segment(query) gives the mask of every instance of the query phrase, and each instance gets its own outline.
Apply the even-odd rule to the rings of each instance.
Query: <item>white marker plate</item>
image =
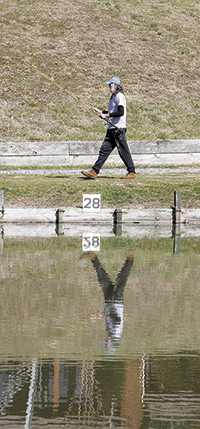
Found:
[[[82,250],[85,251],[100,251],[100,235],[99,233],[93,234],[95,233],[83,233],[82,240]]]
[[[101,195],[99,194],[83,194],[83,212],[100,212],[101,208]]]

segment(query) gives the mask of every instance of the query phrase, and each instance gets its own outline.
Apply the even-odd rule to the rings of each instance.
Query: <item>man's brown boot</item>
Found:
[[[135,255],[135,253],[134,252],[126,254],[127,259],[132,259],[130,260],[134,259]]]
[[[122,177],[122,179],[135,179],[137,177],[136,173],[133,172],[129,172],[127,175]]]
[[[88,260],[94,260],[96,256],[96,253],[94,252],[89,252],[84,254],[83,254],[81,258],[81,259]]]
[[[88,171],[81,171],[81,173],[85,176],[90,179],[96,179],[98,174],[92,169]]]

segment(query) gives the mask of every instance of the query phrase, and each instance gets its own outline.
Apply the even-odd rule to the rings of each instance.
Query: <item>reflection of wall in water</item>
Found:
[[[152,427],[152,422],[155,429],[160,427],[160,421],[164,422],[162,426],[167,428],[170,421],[173,422],[173,427],[179,427],[187,429],[190,427],[196,427],[195,422],[200,422],[200,378],[198,375],[200,372],[200,359],[198,355],[190,354],[188,351],[177,356],[162,356],[156,357],[150,356],[146,358],[145,373],[145,393],[143,399],[144,414],[143,418],[146,423],[145,427]]]
[[[16,363],[16,367],[14,362],[12,362],[12,366],[10,369],[9,365],[6,365],[6,369],[0,370],[0,418],[6,414],[13,415],[23,415],[25,412],[28,395],[29,386],[31,371],[31,369],[25,365]]]
[[[77,362],[60,360],[42,361],[37,361],[37,370],[32,418],[51,419],[55,417],[63,418],[70,417],[76,418],[78,417],[99,420],[104,416],[112,418],[114,423],[115,416],[122,424],[128,421],[129,427],[138,429],[142,423],[146,427],[159,428],[159,421],[182,422],[182,427],[189,428],[188,424],[193,415],[199,422],[200,416],[200,380],[198,376],[200,367],[200,356],[187,353],[179,356],[150,356],[142,359],[134,358],[121,360],[95,361],[81,361]],[[25,419],[31,379],[31,364],[16,363],[12,362],[10,369],[7,361],[5,369],[0,372],[0,418],[1,422],[6,416],[18,416],[21,420]]]
[[[56,416],[63,417],[66,415],[72,416],[83,415],[94,416],[103,414],[108,415],[112,407],[113,397],[115,398],[115,415],[120,416],[121,391],[124,379],[124,364],[122,363],[113,366],[112,360],[104,365],[88,361],[82,361],[75,363],[55,360],[50,363],[42,363],[38,360],[37,367],[36,386],[34,396],[33,413],[34,417],[49,418]],[[1,388],[0,392],[1,412],[0,419],[5,415],[26,416],[27,402],[31,378],[31,364],[21,370],[21,364],[16,364],[15,368],[4,370],[0,372]]]
[[[143,364],[142,359],[127,359],[125,362],[125,366],[126,370],[125,375],[125,380],[122,392],[123,392],[122,396],[121,409],[121,414],[124,418],[128,419],[130,427],[134,429],[139,429],[142,421],[143,412],[142,407],[143,407],[142,403],[143,389]]]

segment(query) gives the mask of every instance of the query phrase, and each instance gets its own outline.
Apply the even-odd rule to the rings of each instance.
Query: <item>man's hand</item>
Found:
[[[109,118],[109,113],[102,113],[98,115],[100,116],[99,117],[103,119],[107,118],[108,116]]]
[[[102,113],[104,112],[96,108],[93,108],[92,110],[99,115],[100,118],[104,119],[108,117],[109,117],[109,113]]]
[[[98,115],[102,114],[102,111],[96,108],[91,109],[96,113],[100,114]]]

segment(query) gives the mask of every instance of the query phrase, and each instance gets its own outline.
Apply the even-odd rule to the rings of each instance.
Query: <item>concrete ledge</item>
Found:
[[[24,224],[28,223],[32,224],[37,223],[43,224],[48,223],[56,223],[56,209],[52,208],[33,208],[27,209],[11,208],[7,208],[2,219],[2,223],[19,223]],[[122,224],[172,224],[172,209],[131,209],[129,210],[122,210]],[[65,208],[64,210],[62,224],[88,224],[90,225],[107,224],[113,225],[113,220],[114,209],[103,209],[98,213],[86,213],[80,208]],[[181,223],[186,224],[200,224],[200,209],[183,209],[181,212]]]
[[[130,141],[128,142],[131,153],[135,155],[140,154],[138,155],[145,154],[163,154],[194,153],[200,153],[200,140],[173,140],[169,141]],[[69,151],[70,155],[86,155],[84,154],[92,155],[98,153],[100,148],[101,142],[69,142]],[[112,153],[117,153],[117,149]]]
[[[56,229],[55,225],[46,223],[42,224],[38,223],[33,225],[27,224],[11,223],[13,224],[5,224],[3,230],[2,236],[0,231],[0,254],[3,254],[3,241],[8,238],[27,237],[32,238],[37,237],[48,238],[57,237],[59,234]],[[155,225],[123,224],[119,235],[124,239],[133,238],[142,239],[146,237],[149,239],[169,238],[173,238],[172,227],[169,225]],[[99,233],[101,237],[113,237],[115,234],[114,228],[110,224],[92,225],[72,224],[74,225],[68,224],[61,225],[61,235],[68,237],[82,237],[83,233],[94,234]],[[181,238],[189,238],[200,237],[200,226],[192,225],[181,225],[181,230],[180,232]]]
[[[92,164],[96,159],[102,142],[73,141],[69,142],[0,142],[0,165],[13,165],[17,166],[34,165],[71,165]],[[135,164],[150,164],[154,165],[163,164],[200,164],[200,140],[173,140],[169,141],[130,141],[128,142]],[[121,165],[122,161],[120,159],[116,149],[115,149],[107,161],[107,165]]]

